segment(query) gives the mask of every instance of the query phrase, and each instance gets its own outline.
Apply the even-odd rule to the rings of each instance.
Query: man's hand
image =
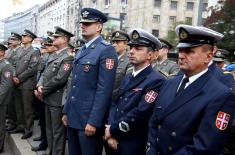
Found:
[[[105,130],[105,134],[104,139],[106,140],[110,138],[111,138],[110,130],[110,126],[112,125],[107,125],[106,123],[105,128],[106,126]]]
[[[39,86],[37,89],[37,98],[41,101],[43,101],[43,89],[42,91],[43,87],[44,86]]]
[[[87,124],[85,128],[85,135],[88,136],[93,136],[94,135],[96,131],[96,127],[93,126],[89,124]]]
[[[62,118],[62,122],[64,126],[67,126],[67,115],[63,115]]]
[[[117,149],[118,144],[117,140],[113,138],[109,138],[108,140],[107,138],[107,142],[109,146],[113,149]]]
[[[17,77],[13,77],[13,81],[15,85],[17,85],[21,82],[20,81]]]

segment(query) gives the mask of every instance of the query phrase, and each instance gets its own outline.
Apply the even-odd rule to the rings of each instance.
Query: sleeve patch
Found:
[[[216,127],[220,130],[225,130],[227,128],[230,118],[230,114],[220,111],[219,111],[217,115],[216,122]]]
[[[151,90],[147,92],[145,96],[145,101],[148,103],[153,103],[157,97],[158,95],[158,93],[152,90]]]
[[[64,71],[68,71],[70,69],[71,65],[69,64],[64,64],[63,67]]]
[[[106,68],[109,70],[113,69],[115,60],[113,59],[111,59],[107,58],[106,61]]]

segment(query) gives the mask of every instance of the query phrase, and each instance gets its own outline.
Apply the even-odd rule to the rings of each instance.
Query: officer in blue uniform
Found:
[[[153,106],[156,99],[159,93],[161,87],[165,80],[165,78],[158,72],[153,70],[151,63],[152,58],[155,56],[154,52],[161,48],[161,44],[159,40],[151,34],[141,29],[133,29],[130,35],[132,40],[128,44],[131,48],[129,55],[129,59],[134,68],[132,73],[127,74],[122,81],[122,83],[120,86],[117,97],[114,101],[110,110],[108,121],[108,125],[106,125],[105,138],[112,149],[111,154],[114,155],[144,155],[146,151],[147,136],[148,130],[148,121],[152,113]]]
[[[179,48],[179,66],[184,75],[180,75],[166,82],[162,88],[160,94],[157,99],[153,114],[150,120],[149,127],[149,140],[148,144],[147,155],[154,155],[158,154],[163,155],[219,155],[225,141],[228,137],[228,128],[232,121],[235,99],[235,97],[231,90],[218,81],[208,69],[208,63],[212,60],[214,43],[218,40],[222,38],[222,35],[212,30],[202,27],[197,27],[185,25],[178,25],[176,28],[177,35],[179,36],[179,43],[177,47]]]
[[[111,99],[117,64],[117,56],[115,50],[110,43],[105,42],[100,34],[102,30],[103,23],[107,21],[107,17],[100,11],[92,8],[84,8],[80,11],[82,16],[81,25],[83,38],[86,40],[86,44],[82,47],[76,56],[73,65],[71,84],[71,88],[67,98],[63,111],[64,115],[62,119],[64,125],[67,125],[68,142],[69,154],[72,155],[102,155],[103,144],[104,120],[111,103]]]

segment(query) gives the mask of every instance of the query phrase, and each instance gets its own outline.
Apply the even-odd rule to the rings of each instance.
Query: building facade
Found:
[[[0,42],[3,42],[4,40],[4,23],[1,19],[0,21]]]
[[[173,28],[177,22],[186,22],[192,25],[202,25],[203,21],[207,16],[207,12],[208,0],[143,0],[139,1],[131,0],[82,0],[82,7],[93,7],[98,9],[106,13],[109,17],[113,17],[121,19],[121,28],[127,31],[133,28],[139,27],[144,29],[152,33],[157,36],[162,37],[166,37],[169,30]]]
[[[68,9],[68,0],[49,0],[48,2],[43,5],[39,8],[38,21],[38,35],[40,36],[44,36],[48,30],[53,31],[55,26],[59,26],[66,29],[68,28],[68,22],[67,24],[68,17],[68,13],[67,15]]]
[[[37,28],[38,20],[38,10],[39,6],[37,5],[36,5],[31,8],[25,11],[20,13],[14,14],[11,16],[3,20],[4,24],[4,40],[7,40],[12,32],[16,32],[20,34],[23,33],[24,29],[28,29],[37,34],[38,30]]]

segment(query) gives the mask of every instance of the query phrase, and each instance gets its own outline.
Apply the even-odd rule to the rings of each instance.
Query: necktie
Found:
[[[177,92],[177,95],[181,93],[184,89],[187,82],[189,82],[189,81],[188,77],[185,77],[182,82]]]

